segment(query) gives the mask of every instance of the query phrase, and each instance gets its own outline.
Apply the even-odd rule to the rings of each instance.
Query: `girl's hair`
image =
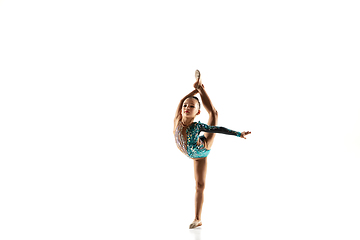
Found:
[[[196,96],[193,96],[189,98],[193,98],[197,100],[199,105],[199,110],[201,105],[200,102],[200,101]]]

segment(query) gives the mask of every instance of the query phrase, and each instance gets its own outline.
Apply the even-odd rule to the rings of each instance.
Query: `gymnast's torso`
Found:
[[[187,126],[184,125],[180,119],[177,125],[174,133],[177,147],[178,147],[180,151],[190,158],[194,159],[203,158],[207,157],[211,150],[205,148],[205,139],[204,135],[200,136],[200,132],[204,132],[219,133],[237,136],[240,137],[242,133],[233,131],[223,127],[214,126],[210,126],[200,122],[194,122]]]
[[[192,122],[189,126],[185,126],[181,121],[179,121],[176,128],[175,133],[175,138],[177,146],[181,152],[182,152],[187,156],[192,159],[201,158],[207,157],[211,150],[206,149],[204,142],[205,137],[200,135],[201,130],[205,124],[198,122]]]

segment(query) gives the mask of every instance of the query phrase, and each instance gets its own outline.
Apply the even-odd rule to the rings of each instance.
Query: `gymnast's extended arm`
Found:
[[[204,132],[219,133],[224,134],[231,135],[239,137],[246,139],[245,135],[252,134],[250,133],[252,132],[248,131],[239,132],[228,129],[224,127],[214,126],[210,126],[199,122],[198,124],[199,130]]]
[[[199,127],[200,131],[205,132],[215,133],[219,133],[229,135],[238,136],[236,137],[241,137],[241,132],[234,131],[226,128],[225,127],[217,126],[211,126],[201,123],[199,123]]]

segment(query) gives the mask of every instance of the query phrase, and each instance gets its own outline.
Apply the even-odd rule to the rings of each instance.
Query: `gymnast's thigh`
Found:
[[[194,172],[195,180],[197,185],[204,186],[205,184],[206,175],[207,171],[207,157],[204,158],[194,159]]]

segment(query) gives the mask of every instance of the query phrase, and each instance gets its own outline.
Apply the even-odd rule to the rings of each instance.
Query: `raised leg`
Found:
[[[202,84],[198,89],[199,92],[204,106],[209,115],[209,119],[207,124],[212,126],[216,126],[218,123],[218,113],[214,106],[213,105],[208,95],[203,86]],[[205,140],[205,148],[207,149],[211,149],[215,137],[215,133],[211,133],[205,132],[204,135],[206,139]]]

